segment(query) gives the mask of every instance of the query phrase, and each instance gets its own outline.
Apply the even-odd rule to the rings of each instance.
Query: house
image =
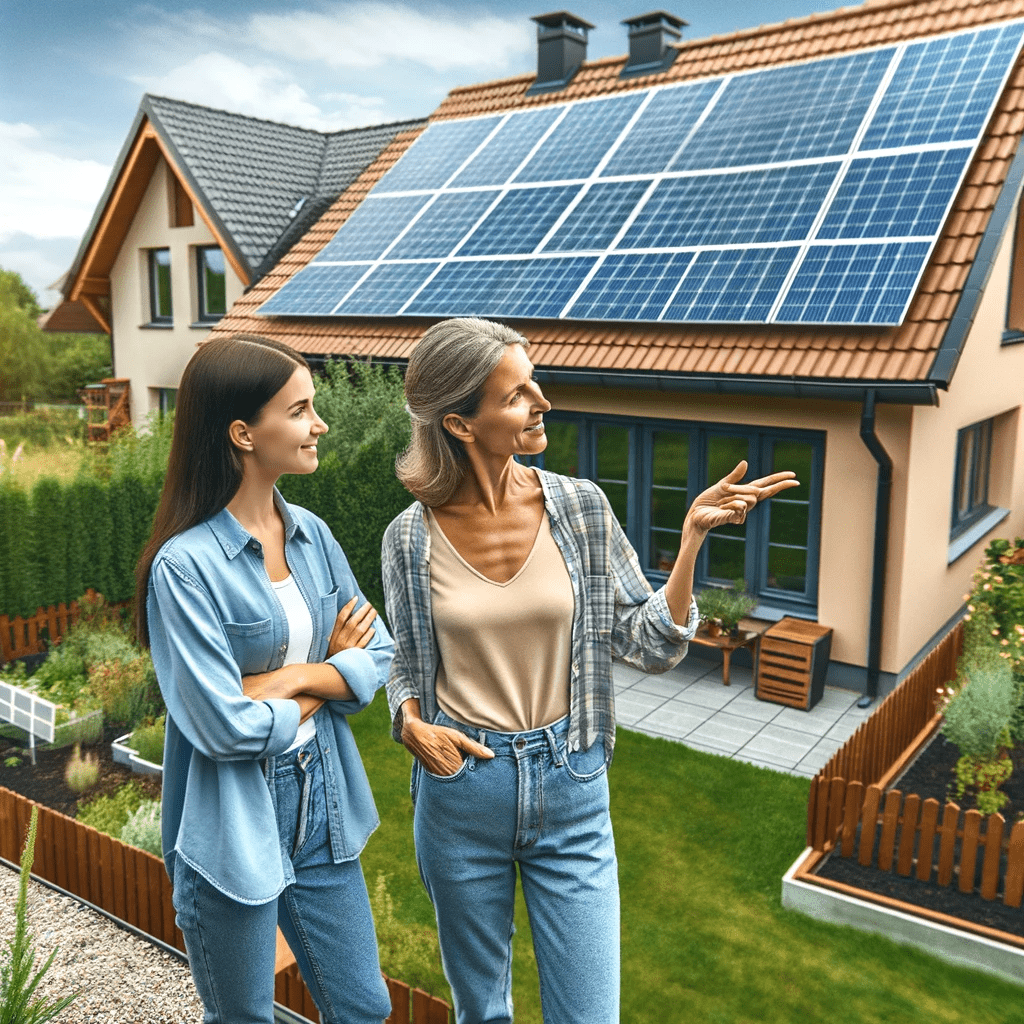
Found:
[[[141,424],[150,412],[172,408],[181,372],[195,347],[240,296],[266,273],[395,137],[424,125],[419,120],[327,133],[271,122],[161,97],[145,95],[72,266],[59,284],[63,299],[46,318],[44,328],[53,331],[100,331],[111,334],[115,378],[130,381],[130,420]]]
[[[421,132],[398,136],[279,263],[233,306],[212,335],[251,330],[289,342],[304,353],[403,363],[424,328],[446,316],[473,313],[504,320],[524,333],[554,411],[548,415],[546,467],[595,479],[603,486],[653,582],[666,578],[687,501],[745,457],[753,475],[793,468],[802,486],[709,538],[697,569],[698,587],[744,578],[763,618],[803,617],[833,628],[829,682],[877,695],[892,689],[961,615],[972,574],[990,538],[1024,534],[1024,454],[1020,425],[1024,380],[1024,257],[1021,253],[1024,108],[1024,1],[870,0],[865,4],[724,36],[685,41],[682,21],[661,10],[627,21],[627,56],[586,62],[587,22],[564,11],[538,17],[538,70],[451,91]]]

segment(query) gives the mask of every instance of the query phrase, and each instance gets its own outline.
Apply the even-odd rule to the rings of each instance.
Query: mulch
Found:
[[[82,744],[82,755],[89,753],[97,759],[99,767],[98,785],[81,796],[68,787],[64,778],[65,769],[74,747],[51,749],[36,748],[36,765],[32,765],[28,749],[10,740],[0,737],[0,785],[32,800],[72,817],[76,816],[80,804],[89,803],[98,796],[110,796],[129,781],[134,782],[147,798],[158,799],[161,793],[161,781],[159,776],[138,774],[113,760],[110,743],[119,735],[118,731],[108,729],[102,740],[92,744]],[[7,767],[2,763],[13,755],[21,756],[22,764],[18,767]]]
[[[850,885],[874,894],[888,897],[1019,936],[1024,936],[1024,910],[1005,906],[1000,900],[986,901],[977,893],[961,893],[955,880],[947,887],[890,872],[860,865],[855,857],[844,858],[832,853],[815,872],[819,876]],[[955,781],[954,769],[959,756],[958,749],[940,735],[936,736],[893,787],[904,794],[917,793],[922,799],[935,798],[941,803],[954,798],[951,786]],[[1011,826],[1024,812],[1024,749],[1015,749],[1011,755],[1014,765],[1013,774],[1002,788],[1011,800],[1000,812]],[[974,808],[974,801],[968,796],[956,802],[965,810]]]

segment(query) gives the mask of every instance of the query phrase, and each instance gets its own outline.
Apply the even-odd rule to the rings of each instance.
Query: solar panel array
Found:
[[[260,308],[262,314],[312,316],[481,316],[629,321],[807,323],[891,325],[901,322],[1021,45],[1024,22],[1019,21],[832,58],[509,113],[433,123],[386,174],[319,255]]]

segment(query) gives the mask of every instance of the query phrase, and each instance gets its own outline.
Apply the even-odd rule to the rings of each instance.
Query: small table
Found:
[[[756,663],[757,646],[762,631],[741,629],[736,637],[722,632],[715,636],[708,635],[706,626],[702,624],[691,642],[703,646],[716,648],[722,651],[723,657],[723,685],[730,686],[730,658],[732,653],[739,648],[749,647]]]

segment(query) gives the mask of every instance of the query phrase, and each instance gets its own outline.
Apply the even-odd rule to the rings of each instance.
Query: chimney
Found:
[[[572,79],[586,58],[587,32],[596,26],[566,11],[559,11],[531,18],[537,23],[538,53],[538,71],[536,80],[527,91],[527,95],[563,89]]]
[[[619,77],[629,77],[665,71],[674,61],[678,51],[672,44],[681,38],[681,31],[688,23],[663,10],[656,10],[621,22],[628,27],[629,57]]]

